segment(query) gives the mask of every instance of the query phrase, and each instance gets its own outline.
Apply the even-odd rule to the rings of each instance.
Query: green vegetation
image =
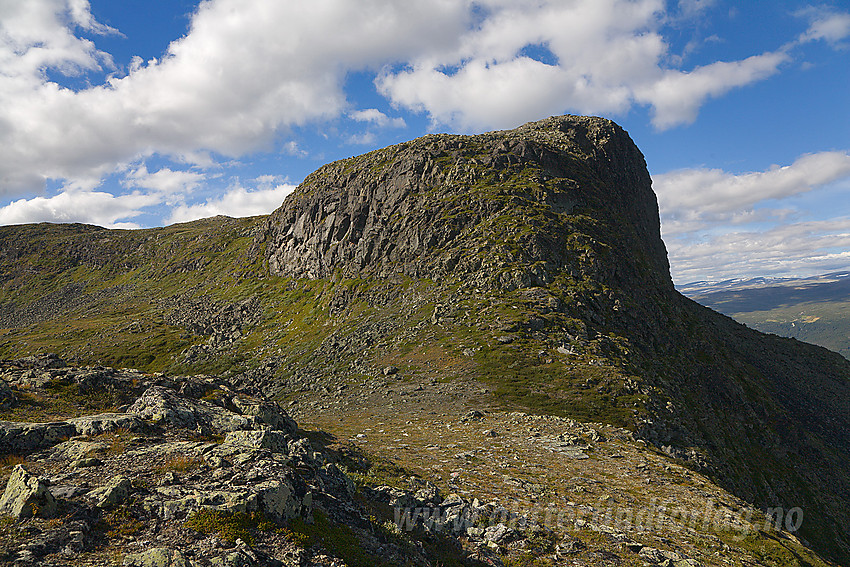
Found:
[[[304,542],[306,547],[319,545],[327,549],[330,553],[343,559],[349,567],[389,567],[389,565],[366,551],[351,528],[347,526],[332,523],[322,511],[314,511],[314,522],[308,523],[298,517],[289,523],[288,529],[294,534],[298,534],[299,540]]]
[[[132,396],[132,392],[95,388],[81,388],[80,384],[55,379],[38,389],[14,388],[13,391],[18,401],[11,407],[0,411],[0,421],[42,422],[66,419],[88,414],[113,411],[122,404],[127,403]]]
[[[416,196],[373,225],[381,238],[356,235],[363,266],[337,264],[327,279],[289,279],[269,273],[267,248],[279,244],[280,217],[243,219],[217,218],[150,230],[114,231],[78,225],[0,226],[0,357],[10,359],[51,351],[72,363],[136,367],[145,372],[235,375],[284,399],[324,398],[367,378],[376,397],[389,390],[380,369],[390,364],[402,369],[397,378],[426,386],[458,380],[481,404],[638,428],[660,446],[676,448],[717,475],[715,481],[758,504],[778,496],[826,519],[805,524],[802,536],[835,557],[846,557],[847,534],[839,533],[850,517],[835,496],[847,493],[847,370],[822,350],[758,335],[682,300],[671,288],[649,185],[628,178],[645,174],[640,156],[628,143],[575,127],[525,135],[433,136],[411,146],[402,145],[332,164],[309,177],[291,199],[324,216],[345,184],[358,199],[376,188],[390,200]],[[127,401],[110,392],[82,392],[59,380],[40,395],[18,388],[18,404],[0,414],[3,419],[59,418],[118,407]],[[339,549],[361,563],[354,528],[326,524],[327,535],[306,524],[297,537]],[[250,535],[257,518],[214,515],[193,518],[202,528]],[[381,462],[350,472],[361,484],[400,482],[402,471]],[[415,243],[404,260],[389,254],[371,267],[372,246],[400,246],[402,239]],[[773,314],[778,324],[830,322],[810,305],[805,313]],[[401,168],[411,180],[401,192],[382,181]],[[412,222],[418,227],[400,236],[377,225]],[[781,564],[781,553],[759,539],[751,545],[766,545],[763,560]],[[635,161],[619,173],[604,169],[621,158]],[[166,467],[193,466],[175,461]]]
[[[214,535],[233,544],[238,538],[251,545],[256,542],[256,532],[271,532],[279,529],[278,525],[259,512],[248,513],[209,509],[202,509],[190,515],[184,522],[184,526],[206,535]]]
[[[778,535],[757,531],[742,537],[721,532],[721,538],[729,545],[746,550],[757,564],[767,567],[828,567],[829,565],[809,549],[782,535]]]

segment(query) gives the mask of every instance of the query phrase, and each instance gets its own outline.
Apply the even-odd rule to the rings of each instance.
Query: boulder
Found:
[[[210,563],[212,567],[252,567],[256,564],[249,554],[242,550],[238,550],[224,556],[213,558]]]
[[[36,476],[31,474],[21,465],[16,465],[8,482],[0,503],[0,514],[10,515],[17,518],[27,518],[35,516],[45,518],[53,517],[57,511],[57,503],[44,482]]]
[[[4,380],[0,380],[0,409],[7,409],[13,407],[17,401],[17,398],[12,390],[9,386]]]
[[[483,539],[486,541],[491,541],[498,544],[504,543],[511,540],[517,535],[514,530],[502,523],[495,524],[497,525],[486,527],[483,534]]]
[[[226,444],[238,446],[262,449],[267,449],[272,452],[287,453],[287,444],[291,438],[286,434],[280,431],[270,430],[251,430],[249,431],[233,431],[227,433],[224,442]]]
[[[131,482],[126,478],[122,476],[115,476],[107,485],[91,491],[88,495],[90,499],[94,501],[96,506],[100,508],[111,508],[120,504],[126,500],[129,495],[132,488]]]
[[[144,424],[142,420],[138,417],[134,415],[115,413],[100,414],[76,418],[70,420],[67,422],[75,427],[77,435],[91,436],[112,431],[118,429],[123,429],[131,431],[137,431],[143,428]]]
[[[234,406],[238,409],[240,413],[246,416],[253,416],[259,419],[263,423],[274,429],[283,431],[288,434],[293,435],[297,434],[297,425],[276,402],[272,402],[264,401],[237,395],[233,397],[232,402]]]
[[[222,432],[252,429],[260,420],[254,416],[246,417],[201,400],[195,400],[181,397],[171,390],[158,386],[152,386],[142,394],[129,409],[127,413],[161,424],[167,424],[177,427],[207,430]]]
[[[186,558],[183,553],[177,550],[166,548],[153,548],[140,553],[128,554],[123,561],[123,567],[190,567],[191,563]]]
[[[13,454],[21,454],[51,447],[75,435],[76,427],[66,422],[37,423],[15,422],[8,422],[0,421],[0,451]]]

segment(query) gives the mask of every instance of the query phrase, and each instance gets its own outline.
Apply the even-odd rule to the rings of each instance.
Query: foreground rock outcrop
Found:
[[[130,415],[132,428],[94,429],[28,449],[14,459],[18,464],[0,467],[0,474],[8,477],[0,509],[0,562],[17,565],[120,565],[124,567],[330,567],[389,565],[500,567],[509,565],[608,564],[691,567],[746,562],[759,558],[742,542],[781,541],[770,553],[787,548],[816,567],[826,566],[789,533],[776,527],[748,506],[662,455],[652,454],[626,430],[560,418],[474,410],[458,417],[456,424],[437,421],[417,432],[433,441],[437,427],[456,432],[451,448],[472,443],[471,450],[453,456],[467,464],[449,483],[450,492],[385,460],[373,464],[355,445],[312,441],[328,434],[302,431],[279,405],[240,391],[213,375],[172,377],[108,368],[80,368],[59,366],[39,372],[40,387],[10,389],[22,399],[39,403],[46,414],[64,409],[48,398],[56,384],[84,384],[91,380],[124,391],[133,401],[108,414],[115,422]],[[563,474],[555,463],[572,463],[573,471],[547,488],[548,482],[503,476],[505,501],[480,499],[460,485],[459,475],[485,475],[510,470],[497,447],[510,447],[509,456],[535,450],[537,467],[547,463],[549,474]],[[610,486],[601,481],[633,464],[642,484]],[[637,488],[665,493],[665,504],[654,497],[642,503],[628,495]],[[31,361],[3,365],[4,376],[11,379],[32,368]],[[555,499],[533,504],[546,493],[565,490],[569,500],[558,508]],[[586,498],[592,484],[602,485],[606,494],[598,500]],[[665,509],[671,501],[690,508],[684,516]],[[430,451],[443,448],[434,445],[406,450]],[[79,415],[66,422],[97,421]],[[6,411],[21,412],[27,408],[14,406]]]
[[[459,506],[469,511],[472,502],[458,497],[443,499],[433,484],[415,493],[389,487],[357,488],[345,471],[338,454],[317,449],[278,404],[236,391],[225,381],[209,376],[169,378],[107,368],[75,368],[58,365],[41,373],[40,387],[28,389],[34,395],[57,382],[79,385],[95,377],[101,385],[123,389],[135,400],[125,411],[73,418],[61,423],[68,428],[64,437],[40,437],[38,443],[29,442],[39,423],[5,423],[6,447],[14,447],[22,464],[14,465],[0,503],[0,513],[24,522],[35,517],[49,521],[19,529],[6,523],[0,542],[6,546],[1,559],[20,565],[54,565],[109,564],[108,557],[121,554],[124,566],[282,566],[402,564],[434,565],[420,541],[398,537],[403,533],[391,522],[388,529],[369,515],[375,505],[417,505],[435,511]],[[454,538],[465,535],[470,522],[450,521],[444,523],[414,521],[407,531],[418,530],[422,537],[446,537],[440,545],[455,549],[463,565],[503,564],[495,551],[509,529],[503,524],[467,545]],[[20,361],[4,369],[7,378],[28,370],[29,362]],[[523,538],[522,534],[510,528],[513,542]],[[37,538],[21,537],[30,532],[39,534]],[[493,508],[481,507],[481,517]]]

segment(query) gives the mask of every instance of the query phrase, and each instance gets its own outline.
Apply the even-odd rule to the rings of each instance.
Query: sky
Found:
[[[850,2],[800,0],[356,0],[0,0],[0,223],[81,222],[112,228],[149,228],[216,215],[245,216],[272,212],[305,176],[323,164],[433,132],[481,133],[565,113],[605,116],[624,126],[644,153],[659,201],[663,233],[676,283],[754,276],[804,276],[850,268]]]

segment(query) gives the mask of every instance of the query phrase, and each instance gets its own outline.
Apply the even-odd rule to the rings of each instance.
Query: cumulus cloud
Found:
[[[134,192],[130,194],[117,196],[101,191],[89,191],[67,190],[51,197],[36,197],[28,200],[22,199],[14,201],[0,209],[0,224],[5,225],[38,222],[77,222],[102,226],[109,228],[139,228],[137,224],[126,220],[141,215],[143,208],[161,203],[161,196]]]
[[[632,84],[659,75],[658,64],[666,48],[663,38],[656,31],[665,4],[658,0],[583,0],[568,3],[555,1],[529,2],[504,2],[493,0],[484,3],[488,12],[481,24],[464,32],[455,50],[438,49],[422,54],[401,70],[386,70],[378,79],[379,90],[397,104],[429,113],[435,121],[466,130],[494,127],[505,127],[569,109],[585,113],[614,113],[626,111],[633,102]],[[526,55],[529,47],[549,52],[551,56],[547,62]]]
[[[686,169],[653,176],[653,186],[658,196],[664,238],[671,261],[671,270],[676,281],[683,282],[705,279],[718,279],[779,273],[807,275],[845,268],[850,261],[850,219],[843,217],[827,220],[804,220],[812,214],[799,205],[781,207],[782,200],[832,188],[843,183],[850,185],[850,152],[835,151],[804,155],[787,166],[774,166],[765,171],[735,174],[716,169]]]
[[[285,184],[251,190],[238,185],[232,188],[220,197],[208,200],[204,203],[188,205],[181,205],[174,208],[168,221],[169,223],[184,222],[219,215],[238,217],[251,216],[270,213],[281,205],[285,197],[294,190],[296,186]]]
[[[277,135],[292,126],[340,115],[347,106],[342,87],[347,70],[376,68],[395,58],[408,58],[428,45],[453,44],[468,21],[467,3],[439,0],[406,3],[378,0],[365,4],[338,0],[316,0],[308,3],[231,0],[213,0],[199,4],[187,35],[171,43],[163,59],[132,63],[128,76],[113,76],[104,84],[75,91],[45,79],[45,70],[69,74],[102,69],[111,61],[88,40],[74,36],[74,25],[97,31],[106,31],[94,22],[87,4],[79,0],[7,0],[2,3],[3,33],[0,37],[0,63],[5,71],[0,77],[0,163],[0,193],[9,195],[39,188],[46,179],[70,179],[81,176],[101,176],[119,165],[156,152],[188,161],[213,153],[232,157],[270,146]]]
[[[679,60],[669,53],[669,46],[659,30],[667,17],[665,3],[658,0],[600,0],[513,2],[494,0],[484,3],[490,10],[481,25],[466,31],[454,51],[442,49],[420,55],[402,70],[386,69],[377,81],[380,91],[397,104],[430,114],[435,122],[448,124],[463,130],[510,126],[525,121],[568,110],[588,114],[616,114],[626,112],[636,103],[652,106],[654,124],[659,130],[692,122],[706,99],[764,79],[777,72],[790,55],[782,51],[762,53],[739,61],[717,62],[688,71],[667,68],[664,61]],[[694,18],[710,6],[711,2],[680,2],[679,16]],[[529,57],[528,48],[547,51],[551,58]]]
[[[375,85],[394,105],[428,113],[434,122],[465,130],[512,126],[524,121],[567,111],[610,114],[624,113],[637,103],[651,105],[659,129],[692,121],[705,99],[771,76],[788,57],[783,52],[765,53],[737,61],[719,62],[688,71],[668,68],[668,45],[660,31],[668,15],[664,0],[423,0],[418,2],[325,0],[305,2],[269,2],[258,0],[211,0],[199,3],[186,35],[172,42],[161,59],[132,58],[127,75],[113,74],[101,84],[74,90],[49,80],[50,73],[75,75],[115,70],[110,56],[75,32],[118,33],[94,20],[87,0],[0,0],[0,102],[0,194],[9,196],[37,190],[49,179],[99,178],[153,153],[201,166],[211,166],[219,156],[235,157],[279,143],[283,152],[298,153],[284,138],[291,127],[342,116],[378,127],[403,127],[405,123],[374,108],[349,112],[344,87],[348,72],[380,71]],[[845,35],[840,13],[813,16],[808,38],[834,41]],[[681,1],[676,9],[681,14],[699,14],[712,4],[708,0]]]
[[[372,123],[380,127],[385,127],[390,126],[398,128],[404,128],[406,124],[403,118],[399,117],[391,118],[379,110],[373,108],[349,112],[349,116],[356,121],[363,122]]]
[[[793,164],[786,166],[775,166],[766,171],[734,174],[717,169],[686,169],[653,176],[653,186],[658,197],[665,234],[670,235],[692,232],[716,223],[735,224],[764,220],[766,214],[776,218],[787,216],[787,210],[775,209],[756,211],[753,206],[768,201],[777,200],[808,192],[841,179],[850,178],[850,152],[833,151],[801,156]]]
[[[637,86],[635,93],[637,99],[651,104],[653,109],[653,125],[660,129],[664,129],[681,124],[692,123],[696,118],[699,110],[707,98],[721,96],[734,88],[747,85],[764,79],[778,72],[780,65],[791,58],[786,52],[775,52],[750,57],[741,61],[727,62],[717,62],[686,72],[675,70],[668,70],[657,80],[644,86]]]
[[[206,174],[188,171],[176,171],[166,167],[154,172],[149,172],[146,165],[142,164],[138,167],[127,172],[121,184],[126,187],[148,189],[168,195],[175,194],[185,194],[196,188],[207,178]]]
[[[799,41],[802,42],[823,40],[834,46],[840,46],[842,41],[850,35],[850,14],[846,13],[838,12],[828,8],[822,8],[810,7],[799,12],[800,16],[805,17],[810,20],[810,25],[806,32],[800,36]]]
[[[263,175],[254,180],[254,188],[248,190],[237,182],[219,197],[210,198],[201,203],[193,202],[187,197],[194,191],[203,189],[209,192],[207,175],[164,168],[150,173],[144,165],[127,171],[121,184],[133,191],[119,196],[85,187],[66,186],[55,196],[16,200],[0,209],[0,225],[40,222],[77,222],[113,228],[142,228],[130,219],[152,212],[154,207],[170,211],[168,223],[189,221],[219,215],[238,217],[270,213],[281,205],[285,197],[294,190],[295,186],[285,183],[281,176]]]
[[[619,115],[640,104],[652,107],[654,125],[661,129],[692,122],[707,99],[770,77],[790,60],[793,45],[744,58],[682,70],[663,33],[678,18],[697,18],[715,3],[711,0],[571,0],[423,0],[415,2],[327,0],[272,2],[260,0],[206,0],[197,6],[186,35],[172,42],[161,59],[132,58],[125,73],[86,36],[121,33],[94,20],[88,0],[0,0],[0,195],[10,198],[38,191],[51,179],[64,187],[58,195],[15,201],[0,210],[0,223],[79,220],[109,226],[126,225],[152,206],[174,206],[170,221],[219,214],[260,214],[279,205],[289,185],[264,183],[252,190],[235,185],[220,197],[197,203],[191,199],[219,173],[209,173],[223,161],[270,148],[302,158],[308,155],[288,133],[310,123],[343,118],[358,125],[322,132],[352,143],[375,143],[377,128],[404,128],[405,121],[376,108],[353,109],[344,89],[351,72],[373,73],[377,90],[395,107],[426,113],[434,123],[462,130],[508,127],[562,111]],[[744,224],[765,213],[775,218],[785,213],[739,202],[748,183],[752,189],[802,186],[790,174],[799,171],[813,187],[841,171],[847,154],[802,158],[789,171],[736,176],[711,170],[673,173],[657,178],[662,199],[669,198],[665,226],[686,232],[699,223],[723,222]],[[848,15],[835,10],[809,9],[800,13],[810,24],[796,44],[822,40],[838,47],[850,33]],[[691,192],[664,191],[665,186],[712,188],[738,206],[724,211],[709,203],[703,217],[688,218]],[[153,155],[187,167],[150,170],[146,162]],[[112,174],[128,195],[109,195],[101,181]],[[81,79],[67,83],[86,86],[70,88],[55,81],[58,74]]]
[[[850,263],[850,218],[803,222],[777,226],[765,231],[731,231],[709,237],[697,242],[674,239],[665,239],[671,260],[671,271],[675,281],[683,283],[699,280],[719,280],[740,277],[778,274],[803,276],[819,274],[846,268]]]

